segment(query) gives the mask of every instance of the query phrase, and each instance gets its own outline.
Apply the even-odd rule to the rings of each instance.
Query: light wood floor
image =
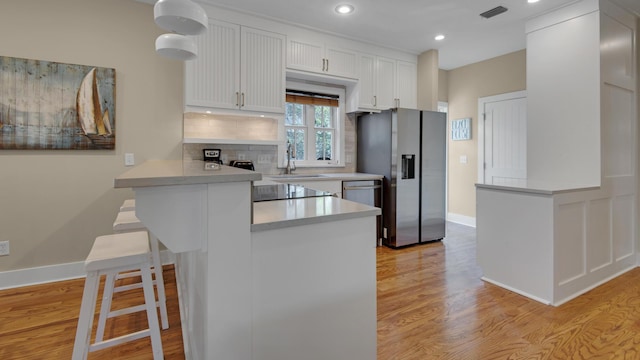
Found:
[[[479,280],[481,273],[475,262],[475,235],[473,229],[449,223],[446,241],[395,250],[378,247],[378,359],[441,359],[464,360],[509,359],[640,359],[640,269],[635,269],[560,307],[546,306]],[[84,280],[72,280],[57,283],[0,291],[0,360],[34,359],[70,359]],[[171,328],[162,332],[165,359],[184,359],[174,272],[173,267],[165,267],[165,277]],[[149,339],[143,339],[115,348],[89,354],[89,359],[151,359]],[[146,319],[144,312],[107,326],[113,334],[144,326]],[[123,305],[140,299],[139,294],[123,294],[118,301]]]

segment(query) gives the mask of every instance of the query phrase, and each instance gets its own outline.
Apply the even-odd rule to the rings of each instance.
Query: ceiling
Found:
[[[529,5],[526,0],[334,0],[327,1],[309,0],[195,0],[201,3],[206,3],[302,26],[309,28],[416,54],[432,49],[438,49],[440,68],[448,70],[525,48],[525,21],[530,18],[577,1],[573,0],[543,0]],[[506,7],[508,11],[489,19],[481,18],[479,14],[500,5]],[[640,14],[640,0],[613,0],[618,3]],[[355,6],[355,11],[348,15],[338,15],[334,10],[337,5],[347,3]],[[436,34],[443,34],[447,37],[442,41],[433,40]]]

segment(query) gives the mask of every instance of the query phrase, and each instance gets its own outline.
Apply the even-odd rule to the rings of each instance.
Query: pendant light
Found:
[[[203,32],[207,27],[208,21],[206,13],[201,6],[190,0],[158,0],[154,6],[154,18],[157,25],[162,28],[169,31],[184,35],[197,35]]]
[[[197,57],[197,47],[193,39],[184,35],[171,33],[160,35],[156,40],[155,45],[156,51],[159,55],[176,60],[190,60]]]
[[[157,25],[162,28],[172,32],[167,34],[160,35],[156,40],[155,45],[156,51],[159,55],[176,60],[190,60],[196,58],[197,54],[197,48],[194,39],[184,35],[196,35],[200,34],[206,30],[208,25],[208,19],[205,11],[197,4],[190,0],[158,0],[154,6],[154,18]]]

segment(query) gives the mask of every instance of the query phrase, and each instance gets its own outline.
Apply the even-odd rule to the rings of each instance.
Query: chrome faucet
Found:
[[[287,164],[285,172],[285,174],[292,174],[292,173],[295,169],[295,162],[291,158],[295,159],[295,153],[294,149],[291,144],[288,140],[287,145]]]

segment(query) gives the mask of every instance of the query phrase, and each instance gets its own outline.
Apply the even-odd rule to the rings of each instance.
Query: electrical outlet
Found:
[[[134,154],[132,153],[125,153],[124,156],[125,162],[125,166],[134,166],[135,164]]]
[[[258,156],[258,164],[269,164],[271,161],[271,156],[268,154],[261,154],[259,155]]]
[[[0,241],[0,256],[2,256],[9,255],[10,253],[9,241]]]
[[[239,153],[237,154],[238,160],[246,160],[246,155],[243,153]]]

